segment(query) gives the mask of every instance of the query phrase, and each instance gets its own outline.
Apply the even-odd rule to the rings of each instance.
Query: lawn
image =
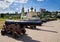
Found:
[[[6,19],[0,19],[0,30],[2,28],[4,23]]]
[[[0,18],[0,28],[1,30],[3,26],[6,19]],[[17,19],[17,20],[19,20],[21,19]],[[15,20],[16,20],[16,19],[12,19]]]

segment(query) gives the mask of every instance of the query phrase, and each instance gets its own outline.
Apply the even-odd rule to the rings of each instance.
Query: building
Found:
[[[30,12],[28,8],[27,16],[26,14],[27,18],[28,19],[32,19],[32,18],[37,16],[36,8],[33,12],[33,9],[35,8],[31,7],[30,10],[31,10]]]
[[[24,12],[25,14],[24,10],[24,7],[22,7],[21,12],[21,21],[24,17]]]
[[[37,10],[32,7],[31,6],[30,11],[28,8],[28,12],[26,12],[24,11],[24,7],[22,7],[21,14],[21,18],[22,20],[27,19],[36,19],[36,18],[40,19],[41,18],[37,16],[45,12],[47,10],[45,9],[40,8],[40,11],[38,12],[35,11]]]
[[[40,13],[42,13],[46,12],[46,9],[40,8]]]

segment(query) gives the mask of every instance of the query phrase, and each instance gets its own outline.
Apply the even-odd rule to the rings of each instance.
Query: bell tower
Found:
[[[24,13],[24,7],[22,7],[22,11],[20,12]]]
[[[24,13],[24,7],[22,7],[21,12],[21,21],[23,19]]]
[[[29,8],[31,9],[31,12],[33,12],[33,7]]]

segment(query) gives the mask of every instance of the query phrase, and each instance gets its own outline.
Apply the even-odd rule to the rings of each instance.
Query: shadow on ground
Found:
[[[32,30],[44,31],[47,32],[58,33],[57,31],[47,30],[42,29],[38,28],[33,28]],[[29,29],[31,29],[30,27]]]
[[[52,32],[53,33],[59,33],[57,31],[47,30],[40,29],[40,31]]]
[[[27,42],[42,42],[40,41],[34,40],[29,36],[26,34],[22,36],[21,36],[18,38],[14,38],[10,35],[7,35],[7,36],[12,38],[18,41]]]
[[[55,27],[53,26],[49,26],[43,25],[41,26],[48,27]]]
[[[40,41],[34,40],[30,37],[27,35],[26,35],[22,36],[23,37],[16,39],[19,40],[20,40],[24,42],[42,42]]]

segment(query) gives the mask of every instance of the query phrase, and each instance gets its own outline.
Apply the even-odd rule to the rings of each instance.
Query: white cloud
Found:
[[[11,8],[7,8],[7,10],[0,10],[0,13],[14,13],[16,11],[9,9]]]
[[[15,2],[14,5],[17,5]]]
[[[4,9],[10,6],[13,2],[22,3],[27,3],[28,0],[0,0],[0,8],[3,9]],[[15,5],[16,5],[16,4],[15,3]]]
[[[39,1],[45,1],[43,0],[36,0]]]
[[[0,11],[0,13],[15,13],[15,11]]]
[[[22,3],[27,3],[28,0],[15,0],[15,2]]]
[[[13,4],[11,3],[15,1],[13,0],[1,0],[3,1],[0,0],[0,8],[5,9],[7,7],[9,7],[9,5]]]
[[[16,10],[19,10],[19,8],[16,8]]]

